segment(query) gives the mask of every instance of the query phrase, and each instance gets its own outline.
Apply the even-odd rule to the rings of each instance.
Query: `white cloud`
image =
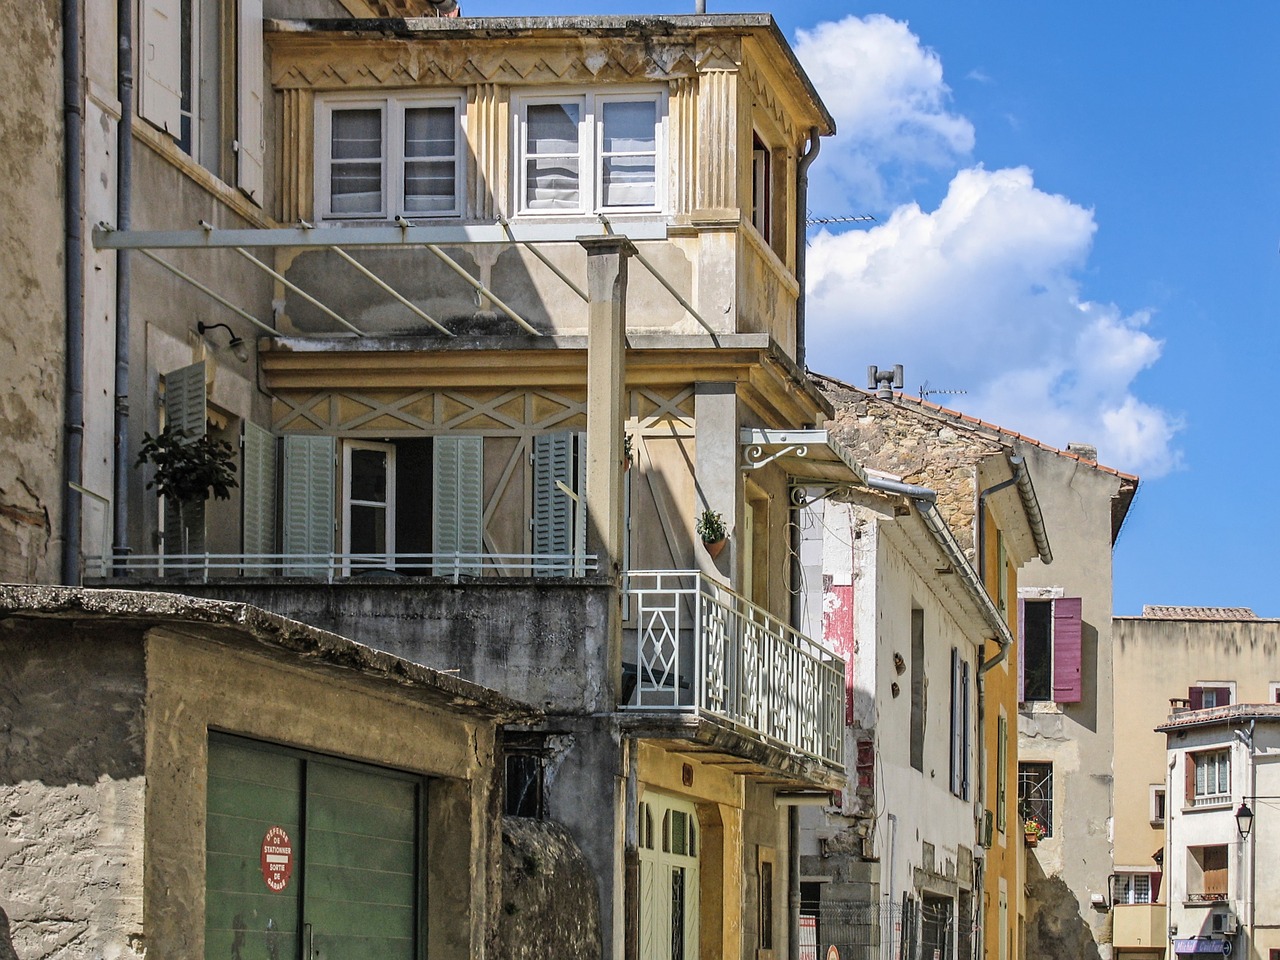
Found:
[[[1060,447],[1075,441],[1097,444],[1103,462],[1152,477],[1180,465],[1171,441],[1182,425],[1175,416],[1140,400],[1132,391],[1135,378],[1159,359],[1162,344],[1146,331],[1150,315],[1084,299],[1077,277],[1088,256],[1096,226],[1092,212],[1063,197],[1038,190],[1027,168],[990,171],[977,167],[959,171],[937,209],[928,213],[915,204],[900,205],[886,222],[867,231],[821,232],[812,239],[808,262],[808,358],[815,370],[861,383],[866,365],[905,364],[908,392],[916,392],[926,380],[933,389],[965,389],[966,396],[939,398],[948,404]]]
[[[923,47],[907,25],[879,14],[820,24],[812,30],[797,30],[796,52],[836,120],[839,136],[825,142],[811,177],[810,208],[820,215],[875,212],[906,199],[906,191],[920,169],[948,168],[973,149],[975,132],[970,121],[949,111],[950,90],[942,79],[942,64],[936,52]]]

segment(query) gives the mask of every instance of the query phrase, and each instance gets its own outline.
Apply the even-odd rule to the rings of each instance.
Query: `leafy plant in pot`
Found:
[[[229,499],[231,489],[236,487],[234,455],[231,445],[206,434],[193,437],[166,426],[158,435],[144,434],[136,466],[153,465],[155,474],[146,484],[147,489],[156,488],[157,494],[173,504],[177,512],[183,539],[183,552],[186,552],[187,529],[185,511],[188,504],[205,502],[211,494],[218,499]]]
[[[728,534],[722,514],[718,511],[706,508],[695,523],[696,530],[709,554],[714,560],[722,552],[727,542]]]

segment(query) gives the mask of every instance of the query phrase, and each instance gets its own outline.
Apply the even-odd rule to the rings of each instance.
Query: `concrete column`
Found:
[[[636,251],[629,238],[617,236],[579,237],[588,259],[587,452],[586,493],[587,549],[599,557],[600,574],[618,583],[621,576],[624,514],[623,481],[624,467],[623,425],[626,413],[625,362],[625,310],[628,257]],[[602,652],[606,657],[607,695],[615,702],[621,686],[622,635],[621,630],[621,598],[619,593],[612,603]]]

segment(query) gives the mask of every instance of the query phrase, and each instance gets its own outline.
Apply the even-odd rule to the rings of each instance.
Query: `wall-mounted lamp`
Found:
[[[1254,813],[1246,802],[1242,801],[1235,814],[1235,818],[1239,834],[1242,840],[1247,839],[1250,834],[1253,825],[1254,817]]]
[[[203,322],[197,322],[197,331],[202,336],[209,331],[220,328],[225,329],[230,335],[228,346],[240,362],[248,362],[249,352],[244,340],[235,334],[234,330],[226,323],[207,324]]]

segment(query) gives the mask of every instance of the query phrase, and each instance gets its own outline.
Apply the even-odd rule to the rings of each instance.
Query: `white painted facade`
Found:
[[[1201,952],[1219,947],[1198,945],[1203,941],[1227,941],[1231,956],[1252,960],[1269,960],[1280,948],[1280,886],[1275,882],[1274,865],[1280,861],[1280,706],[1247,705],[1178,713],[1161,730],[1168,736],[1168,794],[1165,863],[1171,958],[1191,951],[1193,941]],[[1229,760],[1229,780],[1220,800],[1206,791],[1204,775],[1197,780],[1193,765],[1223,753]],[[1243,838],[1236,817],[1243,803],[1254,813],[1248,836]],[[1210,872],[1225,864],[1225,879]]]

